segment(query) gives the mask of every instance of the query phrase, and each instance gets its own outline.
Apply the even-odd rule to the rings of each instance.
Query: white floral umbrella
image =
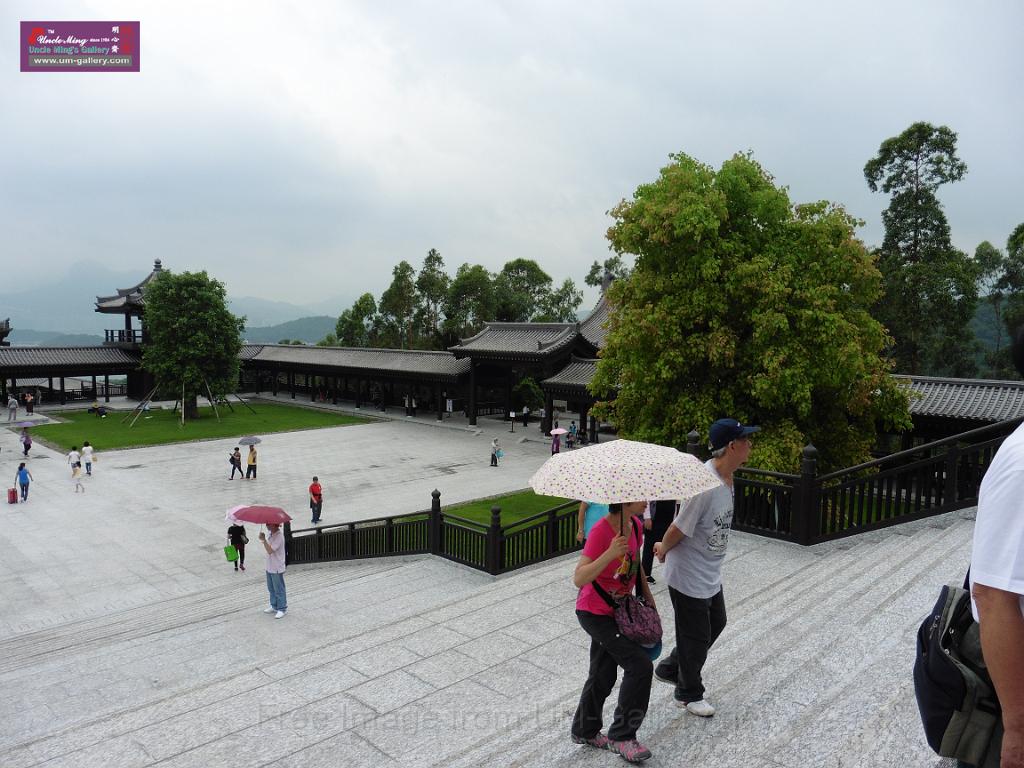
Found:
[[[555,454],[530,478],[529,485],[538,494],[605,503],[678,499],[686,499],[721,485],[720,480],[696,457],[669,447],[648,443],[618,439],[607,443],[585,447],[572,452]]]

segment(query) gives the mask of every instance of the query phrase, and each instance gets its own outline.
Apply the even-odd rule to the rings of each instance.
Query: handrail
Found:
[[[292,534],[308,531],[325,531],[338,528],[353,526],[360,524],[374,523],[392,521],[399,521],[405,518],[424,516],[429,516],[431,510],[422,510],[422,511],[385,516],[374,518],[362,518],[358,520],[322,525],[314,528],[292,529]]]
[[[442,519],[448,519],[457,523],[463,524],[468,527],[481,529],[482,531],[486,532],[489,527],[488,525],[454,515],[445,512],[441,512]]]
[[[536,514],[502,526],[502,531],[520,526],[524,524],[533,522],[546,517],[553,512],[558,512],[578,505],[580,502],[572,500]]]
[[[742,467],[736,470],[736,474],[750,474],[756,476],[768,477],[792,481],[796,481],[800,479],[800,475],[789,473],[785,473],[759,469],[751,467]]]
[[[946,438],[892,454],[854,466],[841,469],[818,477],[819,482],[835,479],[847,473],[852,473],[861,471],[893,461],[910,458],[924,451],[971,440],[993,432],[995,437],[1004,430],[1008,433],[1024,422],[1024,417],[1015,418],[978,428]]]

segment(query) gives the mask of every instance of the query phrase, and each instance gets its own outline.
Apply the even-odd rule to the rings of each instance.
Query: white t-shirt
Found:
[[[669,586],[690,597],[704,599],[713,597],[721,588],[721,569],[724,561],[733,515],[733,492],[731,487],[723,483],[721,485],[694,497],[683,504],[672,523],[685,537],[666,554],[664,570],[665,579]],[[720,479],[712,459],[705,465]]]
[[[73,450],[68,453],[68,462],[73,466],[81,460],[80,455],[78,451]]]
[[[1009,436],[998,450],[981,483],[975,528],[971,564],[971,582],[1018,594],[1022,613],[1024,615],[1024,508],[1021,503],[1024,498],[1024,424]],[[977,620],[978,613],[972,597],[972,610]]]
[[[85,447],[83,447],[81,452],[82,460],[86,463],[92,463],[93,459],[93,449],[90,445]]]

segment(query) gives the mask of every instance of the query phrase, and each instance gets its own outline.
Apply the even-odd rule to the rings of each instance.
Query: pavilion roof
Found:
[[[387,374],[407,378],[423,378],[447,381],[453,381],[469,372],[470,361],[458,359],[447,351],[407,350],[289,345],[260,345],[258,351],[245,358],[246,350],[257,345],[244,345],[242,357],[256,363],[266,363],[300,367],[308,369],[340,369],[353,374],[363,373],[369,375]]]
[[[917,396],[911,398],[910,409],[912,415],[931,416],[975,420],[981,422],[996,422],[1024,416],[1024,381],[943,378],[919,376],[894,375],[894,378],[906,384]]]
[[[596,371],[598,360],[590,358],[579,358],[574,356],[568,365],[557,373],[541,381],[540,385],[543,390],[558,394],[566,394],[593,399],[588,387]]]
[[[581,338],[579,323],[520,323],[490,322],[478,333],[472,337],[461,340],[459,344],[449,348],[457,358],[470,357],[475,358],[538,361],[566,352]]]
[[[10,346],[0,348],[0,368],[8,377],[12,374],[24,374],[76,373],[83,374],[91,372],[122,373],[135,370],[139,367],[141,359],[139,354],[114,346],[58,347]]]
[[[95,312],[114,314],[141,314],[144,306],[144,300],[143,296],[145,286],[163,271],[161,260],[156,258],[152,272],[136,285],[126,289],[118,289],[115,295],[103,297],[97,297]]]
[[[580,324],[580,330],[583,336],[597,351],[604,347],[607,333],[606,325],[609,315],[609,307],[603,291],[590,316]]]

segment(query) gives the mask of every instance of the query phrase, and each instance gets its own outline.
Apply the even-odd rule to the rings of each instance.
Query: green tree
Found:
[[[985,329],[990,332],[993,346],[985,355],[990,374],[997,375],[1005,366],[1003,345],[1007,336],[1004,326],[1003,312],[1005,301],[1005,293],[1000,286],[1006,269],[1006,257],[1002,252],[988,241],[983,241],[975,250],[974,258],[978,275],[978,284],[979,300],[990,306],[992,311],[991,327]]]
[[[453,344],[461,337],[473,335],[482,328],[484,323],[495,319],[495,296],[494,281],[490,273],[483,266],[464,263],[458,269],[450,287],[444,303],[445,319],[443,325],[447,344]]]
[[[936,194],[940,186],[961,180],[968,168],[956,155],[957,134],[950,129],[918,121],[901,134],[883,141],[876,156],[865,165],[864,175],[870,189],[892,195],[889,207],[882,214],[885,236],[877,255],[883,281],[883,295],[876,309],[876,316],[894,337],[893,355],[899,373],[974,375],[974,340],[969,325],[977,304],[977,268],[968,255],[952,246],[948,222]]]
[[[578,318],[577,311],[583,299],[583,292],[577,289],[574,282],[570,279],[566,279],[559,287],[548,292],[540,301],[537,312],[532,319],[539,322],[576,322]]]
[[[812,440],[825,469],[849,465],[869,457],[877,422],[892,430],[910,427],[907,391],[888,375],[889,365],[881,355],[889,337],[868,310],[880,293],[880,274],[854,230],[859,223],[838,206],[825,202],[792,206],[786,192],[747,154],[736,154],[717,171],[679,153],[654,182],[643,185],[610,212],[614,222],[607,234],[614,252],[636,256],[631,277],[614,282],[607,292],[611,310],[607,341],[591,389],[601,398],[618,389],[616,400],[599,404],[598,415],[614,420],[623,436],[682,447],[690,430],[699,429],[705,438],[711,421],[727,415],[764,426],[752,458],[753,465],[775,470],[796,470],[802,446]]]
[[[606,273],[613,280],[621,279],[629,276],[630,271],[619,254],[614,254],[601,263],[595,260],[592,265],[584,281],[586,285],[594,287],[599,287],[603,286]]]
[[[1016,227],[1008,238],[1003,270],[1002,274],[995,287],[1002,292],[1004,298],[1003,321],[1011,339],[1015,331],[1024,321],[1024,222]],[[1017,379],[1016,371],[1008,361],[1004,368],[1004,373]]]
[[[224,285],[203,272],[172,273],[165,270],[144,288],[145,311],[144,320],[147,337],[143,350],[143,367],[152,373],[159,385],[177,394],[183,393],[182,407],[186,418],[198,418],[197,396],[206,397],[210,392],[216,399],[237,390],[239,362],[245,319],[234,316],[228,309]]]
[[[382,294],[379,305],[379,311],[384,323],[384,332],[389,337],[387,345],[402,348],[413,348],[415,341],[413,326],[413,320],[420,303],[420,298],[417,292],[415,280],[416,274],[414,268],[404,259],[393,270],[393,282]]]
[[[440,339],[441,310],[450,286],[450,278],[444,270],[444,261],[437,249],[429,249],[415,283],[421,299],[422,313],[420,325],[435,345]]]
[[[374,326],[374,320],[377,315],[377,306],[373,294],[365,293],[356,300],[351,308],[343,311],[336,324],[336,335],[340,345],[352,347],[367,347],[373,344],[372,330]]]
[[[550,292],[552,280],[535,261],[527,259],[516,259],[506,263],[495,279],[494,284],[496,299],[496,320],[507,322],[528,322],[542,310],[542,305]]]
[[[524,405],[535,411],[540,409],[544,403],[544,394],[540,387],[534,379],[530,377],[524,377],[513,389],[513,404],[517,411]]]
[[[339,341],[335,333],[328,333],[320,340],[316,342],[316,346],[328,347],[339,346]]]

